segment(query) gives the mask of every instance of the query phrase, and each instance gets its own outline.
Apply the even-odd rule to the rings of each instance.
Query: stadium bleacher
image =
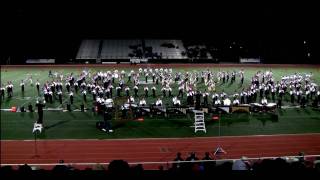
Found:
[[[186,59],[187,57],[182,55],[182,52],[186,51],[181,40],[162,40],[148,39],[146,40],[145,41],[145,46],[148,47],[152,47],[152,52],[161,57],[161,59]]]
[[[135,57],[140,54],[139,53],[135,53],[135,51],[141,51],[141,56],[142,54],[142,49],[141,40],[135,39],[131,39],[133,40],[103,40],[103,43],[100,56],[101,59],[129,59],[131,55],[131,57]]]
[[[100,40],[90,40],[86,39],[88,40],[83,40],[80,46],[77,54],[76,59],[96,59],[98,58],[98,54],[99,50]]]

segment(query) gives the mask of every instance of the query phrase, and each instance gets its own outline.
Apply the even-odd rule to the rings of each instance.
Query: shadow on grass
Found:
[[[235,113],[233,114],[222,114],[220,118],[221,118],[221,122],[220,120],[221,125],[225,125],[229,126],[233,124],[247,122],[251,121],[250,120],[250,114],[246,113]],[[210,119],[206,121],[206,125],[210,125],[217,124],[220,122],[218,121],[214,121]]]
[[[265,126],[268,121],[272,122],[274,123],[280,121],[278,120],[278,116],[277,114],[269,113],[261,113],[259,116],[255,117],[256,119],[262,122],[263,126]]]
[[[64,121],[60,121],[56,123],[49,126],[44,127],[45,130],[47,130],[54,127],[64,124],[70,121],[71,120],[62,120]]]

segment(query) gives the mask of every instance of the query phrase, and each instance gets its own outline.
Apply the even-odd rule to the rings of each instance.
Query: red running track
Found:
[[[281,135],[259,136],[216,137],[200,138],[183,138],[161,139],[133,139],[111,140],[37,140],[37,154],[35,153],[35,141],[1,140],[1,164],[18,164],[23,163],[34,164],[57,163],[61,158],[67,163],[106,163],[116,159],[124,159],[130,163],[135,162],[149,162],[170,161],[174,159],[177,152],[181,152],[184,159],[192,151],[196,152],[199,158],[203,157],[204,152],[213,152],[219,144],[228,153],[219,157],[225,159],[239,158],[242,156],[246,156],[250,158],[261,157],[274,157],[292,155],[297,155],[301,150],[307,155],[313,155],[320,154],[320,134],[305,134],[303,135]]]

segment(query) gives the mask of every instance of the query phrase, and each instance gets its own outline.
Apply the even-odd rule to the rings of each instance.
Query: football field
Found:
[[[1,103],[1,139],[34,139],[32,132],[33,124],[37,119],[39,115],[35,112],[16,112],[4,111],[9,108],[25,106],[26,110],[29,104],[35,105],[36,100],[43,95],[37,93],[35,85],[37,79],[40,83],[41,88],[45,82],[51,82],[52,78],[48,76],[49,69],[54,73],[62,74],[66,77],[72,73],[76,76],[80,74],[84,69],[93,74],[99,71],[112,71],[116,69],[120,72],[123,70],[127,73],[133,70],[138,71],[139,67],[146,68],[172,68],[173,72],[199,72],[209,69],[214,72],[221,71],[237,72],[242,68],[244,71],[244,83],[241,87],[239,77],[237,77],[235,83],[216,83],[216,91],[219,93],[224,92],[230,95],[236,92],[240,92],[243,88],[247,88],[251,81],[251,77],[258,71],[263,71],[272,70],[275,82],[281,79],[281,76],[290,75],[296,73],[305,74],[312,74],[312,82],[320,85],[320,75],[319,66],[270,66],[266,65],[256,66],[238,66],[196,65],[184,66],[165,64],[134,66],[126,65],[86,66],[57,66],[11,67],[5,66],[1,67],[1,84],[6,85],[8,81],[12,81],[14,87],[12,99],[5,98]],[[54,99],[52,104],[47,102],[44,113],[44,123],[45,131],[39,135],[39,139],[98,139],[121,138],[154,138],[187,137],[218,136],[218,122],[212,120],[211,114],[206,114],[205,119],[206,123],[207,133],[198,132],[195,135],[193,126],[194,118],[192,114],[183,115],[174,115],[167,117],[155,116],[157,117],[145,117],[143,121],[135,121],[128,119],[124,120],[115,114],[112,121],[114,132],[108,134],[96,128],[96,122],[103,120],[102,116],[96,114],[91,111],[93,102],[90,94],[87,95],[87,102],[84,104],[81,92],[75,93],[74,100],[72,107],[72,113],[64,110],[69,99],[64,86],[63,99],[63,105],[59,103],[58,99]],[[313,133],[320,133],[320,113],[319,108],[308,107],[303,109],[292,106],[289,102],[290,96],[286,94],[283,103],[283,108],[277,110],[278,120],[273,119],[271,114],[265,113],[237,114],[225,114],[221,116],[221,136],[253,135],[288,134]],[[155,85],[157,89],[157,98],[150,96],[146,99],[147,104],[154,103],[159,96],[163,99],[164,104],[171,104],[172,98],[166,97],[162,98],[161,83]],[[127,99],[115,97],[115,87],[113,91],[114,97],[114,101],[117,105],[121,105]],[[174,95],[178,95],[178,85],[174,83],[171,87]],[[202,91],[206,88],[204,84],[199,81],[197,85],[198,90]],[[131,87],[130,94],[133,94],[133,82],[127,82],[127,78],[125,78],[125,84]],[[21,79],[25,81],[25,91],[23,95],[20,86]],[[84,112],[78,111],[82,102],[88,110]],[[152,78],[149,78],[147,85],[150,90],[153,85]],[[142,97],[144,93],[141,87],[139,90],[139,96]],[[180,100],[182,104],[186,104],[186,96]],[[29,80],[32,75],[33,87]],[[140,77],[141,82],[145,81],[145,77]],[[117,78],[114,85],[118,84]],[[212,103],[210,95],[209,103]],[[122,92],[123,97],[126,94]]]

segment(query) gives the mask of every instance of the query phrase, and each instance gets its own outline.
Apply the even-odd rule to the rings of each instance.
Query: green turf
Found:
[[[218,136],[218,122],[210,120],[209,115],[206,119],[207,133],[200,132],[194,133],[191,126],[193,121],[191,117],[184,118],[180,117],[172,117],[167,119],[161,118],[146,118],[143,122],[133,121],[120,121],[113,120],[113,125],[115,132],[111,134],[107,134],[95,128],[95,121],[102,119],[99,115],[95,115],[90,112],[45,112],[45,132],[38,137],[42,139],[61,139],[65,138],[74,139],[81,138],[99,139],[108,138],[135,138],[158,137],[190,137],[213,136]],[[278,121],[272,119],[270,114],[244,114],[222,115],[221,122],[221,135],[227,136],[232,135],[253,135],[299,133],[320,133],[320,120],[319,111],[309,108],[301,110],[293,109],[281,110]],[[19,113],[3,112],[1,115],[1,139],[30,139],[34,138],[32,131],[34,119],[37,117],[37,113]]]
[[[105,138],[134,138],[139,137],[143,138],[154,137],[172,137],[217,136],[219,131],[217,122],[210,121],[210,116],[207,117],[207,133],[198,132],[196,135],[191,126],[193,122],[192,117],[186,117],[154,118],[146,117],[144,122],[125,121],[117,119],[113,119],[113,125],[116,131],[112,134],[107,134],[94,128],[96,121],[103,118],[88,112],[61,112],[45,111],[44,118],[46,129],[44,133],[39,136],[41,138],[53,139],[92,138],[96,139]],[[246,135],[269,134],[300,133],[316,133],[320,132],[320,111],[309,108],[304,109],[288,109],[279,111],[279,121],[272,121],[269,114],[257,114],[223,115],[221,122],[221,135]],[[41,84],[51,79],[48,76],[48,68],[18,68],[14,69],[10,68],[8,69],[1,69],[1,83],[6,84],[7,81],[14,81],[14,97],[10,100],[5,99],[1,104],[1,108],[9,108],[13,106],[19,106],[23,104],[26,106],[30,103],[34,104],[37,95],[35,86],[31,87],[27,82],[24,97],[21,94],[19,85],[21,80],[27,78],[29,73],[33,75],[33,84],[38,78]],[[14,113],[1,111],[1,139],[31,139],[34,137],[32,133],[33,124],[37,117],[37,113]],[[275,80],[280,79],[281,75],[291,74],[295,72],[306,73],[312,72],[314,81],[320,85],[320,73],[318,68],[272,68]],[[238,85],[239,78],[235,84],[216,85],[217,92],[226,91],[229,95],[243,88]],[[244,68],[245,72],[245,87],[250,81],[251,76],[258,70],[268,70],[271,68]],[[54,68],[53,71],[57,71],[65,74],[72,72],[78,74],[83,68]],[[82,101],[82,95],[75,95],[75,102],[72,109],[79,108]],[[187,71],[201,70],[205,68],[191,68],[177,68],[172,70]],[[53,104],[46,103],[48,108],[65,107],[60,105],[56,99]],[[87,107],[91,107],[92,99],[91,95],[87,95]],[[106,68],[91,68],[90,71],[109,70]],[[147,99],[147,103],[154,103],[156,99],[151,97]],[[223,68],[223,70],[231,71],[238,68]],[[204,84],[198,84],[198,89],[203,90]],[[171,102],[171,98],[167,98],[163,101],[167,103]],[[157,94],[160,96],[161,85],[159,85]],[[143,92],[141,88],[138,93],[142,96]],[[186,96],[182,101],[183,104],[186,100]],[[177,95],[177,90],[172,92]],[[64,95],[64,101],[68,97]],[[219,70],[214,68],[212,69],[215,71]],[[141,81],[145,79],[141,76]],[[150,89],[153,85],[148,85]],[[176,85],[171,88],[176,89]],[[130,69],[124,69],[128,72]],[[132,88],[130,93],[133,94]]]

